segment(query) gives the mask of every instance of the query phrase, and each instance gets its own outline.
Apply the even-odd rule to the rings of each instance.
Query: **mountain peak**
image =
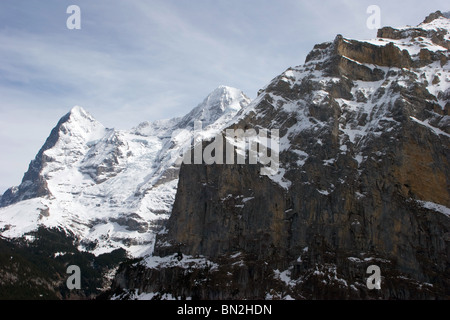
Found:
[[[86,111],[80,106],[77,105],[75,106],[71,109],[70,113],[86,113]]]
[[[223,85],[221,85],[209,94],[207,98],[205,99],[203,103],[206,107],[210,108],[219,107],[223,112],[228,107],[237,108],[236,112],[242,107],[234,102],[240,101],[244,98],[247,98],[241,90]],[[219,103],[219,105],[216,104]]]
[[[71,136],[77,136],[87,141],[100,139],[104,135],[105,127],[99,122],[88,112],[80,106],[74,106],[65,116],[61,118],[59,122],[55,128],[59,131],[64,135],[69,131]]]
[[[438,34],[437,36],[442,38],[444,36],[448,42],[449,38],[449,34],[448,30],[450,29],[450,12],[442,13],[441,11],[437,11],[429,15],[425,19],[418,27],[424,30],[439,32],[445,34],[442,36]]]
[[[378,30],[377,38],[382,39],[388,39],[389,41],[396,40],[401,40],[400,46],[407,47],[414,46],[417,52],[424,48],[434,52],[437,50],[446,50],[450,49],[450,32],[449,34],[450,26],[450,13],[442,13],[441,11],[437,11],[427,16],[423,22],[416,27],[408,26],[399,28],[385,27]]]
[[[197,108],[202,109],[205,117],[204,121],[208,121],[209,112],[218,113],[222,113],[237,112],[244,106],[248,104],[250,100],[241,90],[231,87],[221,85],[209,94],[207,98]]]
[[[226,95],[237,95],[242,94],[242,91],[241,90],[236,88],[223,85],[221,85],[218,87],[209,94],[209,96],[215,97],[218,96],[218,97]]]
[[[97,122],[97,120],[88,112],[83,108],[82,107],[77,105],[72,108],[67,115],[68,117],[68,119],[70,119],[74,121],[84,121],[88,120],[90,122]]]
[[[224,85],[221,85],[217,87],[213,92],[217,91],[221,91],[223,92],[228,91],[232,91],[236,90],[240,91],[240,90],[235,88]]]
[[[72,115],[81,116],[85,117],[90,116],[88,112],[80,106],[77,105],[73,107],[72,108],[69,113]]]
[[[248,105],[251,101],[241,90],[231,87],[221,85],[214,90],[195,108],[184,117],[180,122],[180,127],[193,126],[194,121],[202,121],[204,126],[207,126],[216,122],[223,123],[229,120],[239,111],[244,107]]]
[[[30,163],[29,167],[23,178],[19,187],[8,190],[2,198],[0,207],[12,204],[24,200],[44,196],[50,194],[47,186],[47,182],[42,172],[46,164],[60,157],[66,165],[70,162],[68,155],[72,155],[72,160],[82,155],[86,143],[100,139],[105,135],[106,130],[103,125],[92,117],[89,113],[79,106],[74,106],[70,111],[61,118],[53,129],[34,159]]]
[[[440,18],[444,18],[448,19],[450,16],[450,12],[447,12],[443,13],[439,10],[435,12],[428,15],[422,23],[422,24],[426,24],[430,23],[435,20]]]

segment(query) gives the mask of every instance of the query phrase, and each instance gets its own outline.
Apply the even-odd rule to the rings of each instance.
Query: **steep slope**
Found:
[[[105,128],[90,115],[84,111],[81,107],[75,106],[69,113],[62,117],[47,139],[45,143],[38,153],[35,159],[30,163],[28,171],[24,175],[22,182],[19,187],[8,189],[2,197],[1,207],[3,207],[24,200],[51,195],[49,191],[43,170],[45,165],[52,162],[59,163],[62,159],[70,165],[77,161],[84,153],[87,141],[98,139],[105,134]],[[60,154],[51,154],[52,150],[59,150]]]
[[[31,164],[19,187],[9,189],[3,196],[0,211],[0,225],[1,235],[8,238],[21,237],[41,226],[45,228],[57,228],[63,230],[78,240],[79,250],[91,252],[98,255],[122,248],[133,256],[152,251],[155,233],[171,211],[176,191],[181,155],[190,147],[193,136],[193,121],[203,121],[213,130],[220,130],[242,108],[251,101],[239,90],[223,86],[210,93],[204,102],[183,118],[178,118],[150,123],[146,122],[129,131],[106,129],[81,107],[75,107],[61,119]]]
[[[450,83],[449,42],[450,20],[437,11],[418,26],[395,29],[388,27],[380,30],[377,39],[365,41],[344,38],[340,35],[332,42],[316,45],[308,56],[304,65],[288,69],[260,91],[256,100],[239,112],[233,128],[280,129],[280,170],[276,176],[261,177],[258,165],[182,165],[175,203],[164,234],[158,236],[154,254],[133,265],[121,266],[111,289],[116,298],[143,297],[190,297],[196,299],[333,299],[338,298],[409,299],[450,298],[450,187],[449,151],[450,137]],[[369,290],[366,285],[367,269],[372,264],[381,268],[381,290]]]

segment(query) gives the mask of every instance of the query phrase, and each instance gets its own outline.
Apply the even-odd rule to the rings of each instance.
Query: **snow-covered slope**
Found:
[[[128,131],[107,129],[82,108],[77,106],[64,116],[53,130],[46,143],[32,162],[20,186],[8,190],[2,198],[2,207],[0,211],[0,227],[1,235],[9,238],[20,237],[40,226],[60,228],[72,233],[80,240],[80,249],[99,254],[123,247],[134,257],[152,250],[154,238],[163,220],[168,219],[175,196],[181,156],[191,147],[194,121],[202,121],[206,132],[220,130],[226,126],[236,113],[251,101],[239,90],[223,86],[215,90],[198,106],[184,117],[152,122],[145,122]]]

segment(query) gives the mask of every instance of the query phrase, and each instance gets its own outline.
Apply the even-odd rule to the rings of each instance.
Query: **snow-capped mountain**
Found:
[[[164,233],[158,234],[153,255],[134,265],[122,266],[116,275],[112,288],[114,292],[123,291],[114,298],[188,297],[200,299],[448,299],[450,285],[450,190],[449,186],[450,168],[450,20],[439,11],[430,15],[417,27],[381,28],[377,39],[367,40],[350,39],[339,35],[332,41],[316,45],[302,65],[288,69],[260,90],[257,99],[237,113],[233,129],[280,129],[279,175],[261,176],[258,165],[182,166],[176,199]],[[381,290],[371,290],[367,284],[367,268],[374,265],[381,269]]]
[[[82,108],[76,107],[60,120],[31,164],[19,187],[8,190],[1,198],[0,227],[2,237],[32,239],[27,233],[40,226],[66,229],[80,240],[80,248],[98,255],[121,247],[140,260],[122,264],[116,273],[109,298],[272,299],[448,299],[450,295],[450,190],[449,186],[450,168],[450,21],[448,15],[436,11],[415,27],[381,28],[376,39],[364,40],[350,39],[339,35],[332,41],[316,45],[301,66],[289,68],[260,90],[256,99],[251,102],[238,90],[220,86],[196,108],[182,118],[143,123],[128,131],[106,129]],[[201,137],[207,139],[228,128],[279,130],[279,170],[277,175],[261,176],[260,165],[235,165],[180,164],[183,154],[189,151],[197,138],[193,132],[195,121],[202,121]],[[381,289],[372,291],[366,283],[368,266],[377,266],[381,271]]]
[[[192,146],[194,121],[203,121],[204,135],[224,128],[238,111],[251,102],[240,90],[222,86],[215,90],[200,104],[184,117],[152,122],[145,122],[130,130],[115,130],[106,128],[81,107],[75,107],[60,120],[35,158],[31,163],[19,187],[9,189],[2,197],[0,212],[0,225],[1,235],[8,238],[21,237],[41,226],[62,229],[74,235],[80,242],[80,250],[87,250],[97,255],[123,247],[133,256],[152,251],[155,234],[163,221],[167,219],[171,211],[177,187],[179,167],[182,155]]]

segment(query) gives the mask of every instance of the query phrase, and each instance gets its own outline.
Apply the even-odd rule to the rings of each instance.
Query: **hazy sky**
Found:
[[[288,67],[303,64],[307,54],[315,44],[333,40],[338,33],[350,38],[367,39],[376,37],[376,31],[366,27],[368,5],[377,4],[381,10],[381,24],[394,26],[417,25],[430,13],[438,10],[449,11],[448,0],[387,1],[335,0],[323,1],[283,0],[72,0],[0,0],[0,194],[10,186],[19,184],[28,166],[59,119],[75,105],[82,106],[107,127],[129,129],[145,120],[154,120],[184,115],[204,99],[212,90],[223,84],[241,89],[251,98],[255,98],[256,92]],[[66,13],[67,7],[74,4],[81,8],[81,30],[69,30],[65,24],[70,15]]]

